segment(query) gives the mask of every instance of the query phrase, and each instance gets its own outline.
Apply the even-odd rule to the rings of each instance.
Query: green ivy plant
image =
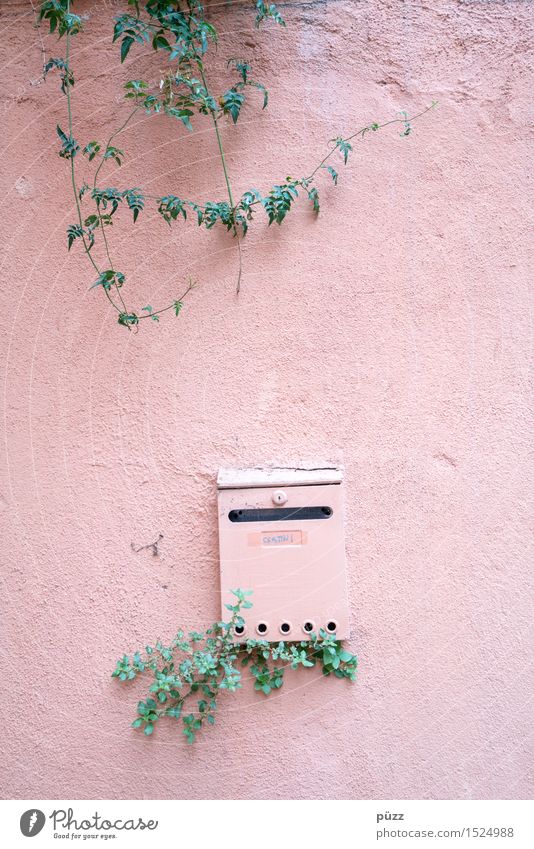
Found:
[[[256,690],[268,696],[283,685],[286,668],[296,669],[300,666],[309,668],[320,667],[324,675],[355,681],[358,658],[345,648],[336,637],[322,630],[317,634],[311,633],[309,641],[270,643],[264,640],[250,640],[240,643],[234,643],[235,627],[245,624],[240,611],[252,608],[251,591],[232,590],[236,602],[225,606],[232,613],[229,622],[217,622],[204,632],[190,632],[187,636],[180,629],[168,647],[158,641],[154,647],[146,646],[145,651],[123,656],[117,663],[112,676],[126,683],[143,674],[149,674],[154,681],[148,688],[149,696],[137,704],[137,715],[132,724],[134,728],[142,730],[146,736],[151,735],[157,722],[166,717],[180,722],[187,742],[194,743],[197,734],[205,726],[214,726],[219,695],[223,692],[233,693],[242,686],[242,667],[249,669]]]
[[[436,104],[411,117],[404,111],[384,123],[374,121],[345,136],[339,135],[331,139],[327,153],[307,175],[297,178],[287,176],[264,193],[253,187],[238,198],[234,196],[220,130],[222,120],[237,124],[251,90],[259,92],[263,110],[269,101],[267,87],[253,78],[251,65],[243,58],[229,58],[227,67],[234,77],[225,91],[217,94],[209,86],[206,73],[206,58],[211,45],[217,44],[217,30],[206,18],[203,3],[198,0],[127,0],[129,11],[116,17],[112,37],[120,46],[120,61],[124,62],[134,46],[142,49],[150,46],[168,57],[168,71],[162,75],[159,86],[151,86],[143,79],[131,79],[124,85],[124,100],[131,107],[124,120],[106,141],[78,141],[73,132],[72,90],[76,83],[71,64],[71,40],[82,31],[82,18],[71,11],[72,0],[46,0],[40,5],[39,20],[66,42],[65,56],[52,58],[44,65],[44,77],[53,70],[59,73],[61,90],[66,97],[67,124],[56,128],[60,144],[59,155],[69,163],[71,182],[76,208],[76,221],[67,227],[67,245],[81,244],[96,276],[91,287],[101,289],[116,312],[119,324],[131,329],[145,319],[157,322],[162,313],[170,311],[177,315],[181,312],[184,299],[195,285],[191,280],[183,286],[183,291],[168,304],[158,309],[149,304],[137,311],[126,305],[124,290],[126,275],[115,268],[111,257],[109,231],[120,210],[128,209],[135,225],[149,202],[169,225],[192,217],[199,227],[209,229],[220,224],[235,238],[238,254],[237,292],[240,288],[242,264],[241,242],[259,209],[266,214],[269,225],[282,223],[301,194],[308,200],[317,215],[320,209],[318,178],[325,172],[337,186],[338,172],[334,164],[336,156],[346,165],[355,140],[393,124],[401,124],[401,136],[409,136],[413,122]],[[115,145],[115,140],[137,114],[151,115],[161,113],[189,132],[198,116],[207,116],[213,125],[227,191],[227,198],[201,203],[172,192],[159,196],[150,195],[138,187],[117,187],[101,184],[100,178],[107,163],[121,167],[126,152]],[[251,0],[255,10],[256,27],[268,20],[285,27],[285,22],[275,4]],[[95,165],[93,180],[78,182],[76,164],[80,157]]]

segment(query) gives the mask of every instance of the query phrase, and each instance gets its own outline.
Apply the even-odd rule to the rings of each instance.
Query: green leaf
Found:
[[[168,195],[158,199],[158,212],[161,214],[165,221],[170,224],[171,220],[176,220],[180,214],[186,221],[187,215],[185,207],[185,201],[174,195]]]
[[[347,164],[348,156],[353,149],[352,145],[346,140],[341,137],[339,137],[334,140],[337,148],[339,149],[344,159],[344,163]]]
[[[116,163],[120,166],[122,163],[122,159],[120,158],[124,156],[124,151],[120,149],[113,146],[108,146],[105,151],[103,155],[103,159],[114,159]]]
[[[190,117],[194,114],[192,110],[183,108],[171,107],[166,107],[164,113],[181,121],[188,130],[191,131],[194,130],[190,121]]]
[[[90,141],[82,150],[82,154],[88,157],[89,161],[92,161],[101,149],[101,145],[96,141]]]
[[[127,57],[131,47],[135,41],[135,37],[127,36],[122,40],[120,51],[121,63],[123,63]]]
[[[263,93],[263,104],[262,108],[264,109],[267,107],[269,98],[268,91],[265,86],[260,83],[256,82],[250,82],[250,85],[262,91]]]
[[[152,723],[147,723],[144,729],[144,735],[149,736],[153,733],[154,727]]]
[[[114,286],[121,288],[125,281],[125,277],[123,273],[116,271],[112,269],[108,269],[100,274],[96,282],[92,284],[91,289],[101,286],[107,291],[108,291]]]
[[[161,35],[156,35],[153,39],[152,45],[154,50],[163,49],[170,51],[171,48],[169,43],[165,37]]]
[[[338,173],[333,167],[329,166],[324,166],[323,165],[330,174],[335,185],[337,186],[338,177]]]
[[[68,250],[70,251],[72,245],[75,239],[83,237],[84,232],[83,228],[79,225],[70,225],[67,229]]]
[[[63,131],[59,125],[57,125],[56,130],[59,137],[62,143],[62,148],[59,153],[60,157],[67,159],[73,159],[78,151],[80,150],[80,147],[74,138]]]
[[[309,200],[313,203],[313,211],[317,214],[320,209],[319,197],[317,189],[314,187],[307,191]]]
[[[261,0],[256,0],[256,9],[257,13],[255,23],[258,28],[264,19],[270,18],[275,22],[282,26],[286,26],[285,22],[274,3],[269,4]]]
[[[122,192],[122,196],[126,199],[128,207],[133,213],[133,221],[136,222],[139,212],[144,209],[145,199],[140,189],[132,188],[133,189],[128,189]]]
[[[243,84],[247,85],[248,79],[248,74],[251,69],[250,64],[243,60],[232,58],[227,61],[227,67],[233,65],[241,77]]]
[[[148,87],[147,83],[142,80],[131,80],[124,84],[125,94],[125,98],[137,100],[146,96]]]
[[[46,78],[49,72],[54,68],[61,70],[60,76],[61,82],[61,91],[65,94],[67,94],[67,89],[74,86],[74,77],[67,64],[66,60],[59,58],[51,58],[44,67],[43,72],[43,77]]]
[[[355,660],[355,656],[350,652],[344,649],[342,649],[339,656],[342,662],[350,662],[354,660]]]
[[[41,5],[39,15],[39,20],[48,20],[51,34],[57,29],[60,37],[67,33],[74,35],[78,33],[81,29],[81,18],[69,12],[66,0],[46,0]]]
[[[219,100],[224,114],[230,114],[234,124],[237,123],[241,108],[245,100],[245,96],[234,88],[225,91]]]

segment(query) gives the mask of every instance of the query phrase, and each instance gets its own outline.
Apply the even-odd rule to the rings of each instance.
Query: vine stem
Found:
[[[408,118],[395,118],[378,125],[375,129],[378,130],[395,123],[408,123],[421,117],[435,107],[436,103],[434,101],[432,104],[420,112]],[[328,153],[315,168],[306,180],[310,181],[334,153],[338,149],[336,144]],[[367,125],[359,130],[343,139],[344,142],[348,142],[360,136],[364,136],[367,131],[372,131],[372,127]]]
[[[71,152],[70,161],[70,169],[72,186],[76,207],[79,225],[82,233],[82,240],[85,252],[99,277],[101,272],[91,253],[86,240],[84,229],[83,220],[76,182],[74,160],[74,156]],[[73,126],[72,107],[70,91],[70,84],[66,84],[66,91],[69,133],[71,139],[73,136]],[[67,71],[70,71],[70,31],[67,29],[66,38],[66,63]],[[115,303],[108,290],[104,288],[107,298],[116,311],[120,313],[120,309]],[[70,14],[70,0],[67,0],[67,14]]]
[[[39,85],[45,81],[45,71],[44,71],[46,64],[46,52],[43,38],[41,32],[37,15],[37,10],[33,1],[34,0],[30,0],[30,4],[32,8],[34,19],[34,27],[37,31],[40,46],[42,63],[42,72],[40,77],[30,82],[31,86]]]
[[[115,269],[111,258],[108,241],[101,212],[99,200],[96,201],[97,212],[106,253],[111,271]],[[105,147],[104,154],[108,150],[111,144],[112,140],[122,132],[137,112],[139,108],[137,104],[120,127],[112,133],[107,142]],[[106,161],[103,155],[101,160],[95,172],[93,184],[93,189],[96,189],[97,178],[104,163]],[[115,282],[117,293],[125,313],[128,312],[125,302],[119,287]]]
[[[216,113],[210,110],[216,136],[229,199],[231,209],[235,213],[236,208],[234,204],[233,197],[227,165]],[[239,294],[242,274],[242,248],[237,226],[234,220],[233,227],[233,232],[237,242],[238,252],[238,276],[236,286],[236,294]],[[208,92],[208,87],[201,59],[197,55],[197,63],[204,87]]]
[[[153,312],[138,316],[138,320],[149,318],[151,318],[156,315],[159,315],[175,307],[175,302],[169,305]],[[187,288],[182,295],[178,298],[176,302],[181,302],[194,287],[195,283],[190,280]]]
[[[120,127],[111,134],[106,144],[106,150],[109,149],[110,145],[114,138],[118,136],[126,127],[134,116],[139,110],[141,107],[137,104]],[[94,187],[96,187],[96,182],[100,171],[105,161],[104,156],[101,161],[96,170],[94,178]]]

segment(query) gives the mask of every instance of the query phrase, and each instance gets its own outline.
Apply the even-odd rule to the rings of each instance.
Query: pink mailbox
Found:
[[[218,499],[221,587],[223,618],[229,615],[223,605],[233,600],[231,589],[252,590],[253,607],[243,612],[245,627],[236,629],[236,640],[256,639],[293,641],[307,639],[309,634],[323,629],[341,639],[349,637],[349,619],[346,585],[342,474],[338,468],[320,469],[264,469],[220,470],[218,478]]]

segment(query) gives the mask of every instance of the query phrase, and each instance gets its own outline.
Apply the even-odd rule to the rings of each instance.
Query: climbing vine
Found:
[[[240,611],[252,608],[251,591],[232,590],[236,602],[225,605],[231,614],[230,622],[216,622],[204,632],[191,632],[186,636],[181,629],[167,647],[160,642],[132,655],[124,655],[117,663],[112,676],[126,683],[143,674],[150,674],[154,681],[149,687],[149,696],[137,703],[137,715],[131,725],[148,736],[153,733],[156,723],[165,718],[180,722],[187,742],[193,743],[202,727],[215,725],[219,696],[223,693],[233,693],[242,686],[243,669],[254,682],[254,689],[268,696],[282,687],[286,668],[294,669],[319,667],[324,675],[354,681],[356,677],[357,657],[344,648],[336,636],[322,630],[311,634],[308,641],[270,643],[264,640],[248,640],[242,643],[234,643],[235,628],[245,624]]]
[[[315,213],[320,211],[318,178],[324,172],[338,185],[337,160],[346,166],[355,140],[393,124],[401,125],[401,136],[409,136],[414,120],[427,112],[435,103],[413,116],[403,112],[382,123],[374,121],[347,135],[331,139],[326,153],[308,175],[299,178],[287,177],[264,193],[252,188],[236,199],[233,191],[220,129],[222,120],[237,124],[246,100],[252,91],[257,91],[264,109],[270,101],[266,87],[254,78],[251,65],[243,59],[229,58],[227,68],[234,80],[224,92],[217,94],[209,86],[206,74],[206,56],[218,38],[216,28],[206,19],[203,3],[198,0],[128,0],[129,11],[115,18],[112,40],[119,45],[121,63],[125,60],[134,46],[153,49],[167,55],[169,66],[156,87],[139,78],[130,80],[124,85],[124,101],[131,107],[124,120],[106,141],[92,140],[83,143],[74,136],[72,99],[75,77],[71,63],[71,40],[82,31],[82,18],[72,12],[72,0],[46,0],[40,5],[39,20],[47,24],[50,32],[65,38],[65,55],[46,61],[43,71],[45,77],[52,71],[58,71],[61,89],[66,99],[66,124],[56,127],[60,145],[59,156],[68,162],[77,219],[67,227],[67,246],[81,245],[93,269],[94,277],[91,288],[102,289],[117,315],[118,323],[129,328],[136,326],[144,319],[158,321],[161,314],[171,310],[177,316],[194,284],[191,279],[170,303],[158,309],[149,304],[135,311],[126,302],[124,273],[115,267],[111,255],[109,229],[121,207],[130,211],[134,225],[150,202],[168,224],[193,217],[198,226],[208,229],[221,224],[235,239],[238,253],[237,292],[240,288],[242,273],[241,242],[257,212],[263,210],[270,224],[281,224],[301,194],[310,202]],[[171,193],[154,197],[138,187],[117,188],[100,183],[106,163],[121,166],[126,152],[116,145],[117,138],[139,113],[164,114],[188,131],[197,115],[208,116],[212,121],[227,192],[227,198],[202,203]],[[255,10],[255,24],[259,27],[266,19],[285,27],[285,23],[276,5],[259,0],[251,0]],[[80,156],[96,166],[92,181],[77,182],[76,161]],[[96,259],[96,242],[102,259]]]

